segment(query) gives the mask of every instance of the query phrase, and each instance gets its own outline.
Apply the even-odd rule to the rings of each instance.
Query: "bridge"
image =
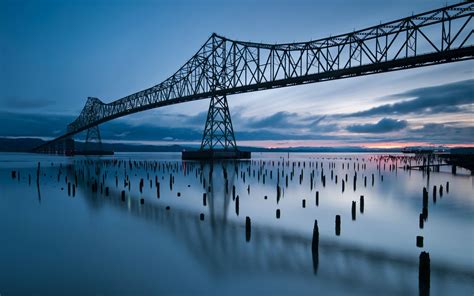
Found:
[[[473,30],[472,22],[474,6],[471,0],[348,33],[305,42],[274,44],[257,43],[234,40],[213,33],[204,44],[182,67],[166,80],[156,85],[106,104],[97,98],[89,97],[78,118],[68,125],[66,133],[36,148],[34,152],[74,154],[74,143],[73,136],[83,131],[87,131],[86,144],[94,142],[101,143],[99,125],[114,119],[138,112],[170,105],[210,98],[209,110],[199,153],[183,154],[184,158],[243,158],[251,156],[238,150],[236,143],[226,96],[237,94],[359,76],[469,60],[474,57]]]

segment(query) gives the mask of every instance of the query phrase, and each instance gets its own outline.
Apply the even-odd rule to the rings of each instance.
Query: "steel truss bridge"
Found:
[[[78,118],[68,125],[65,134],[36,148],[35,152],[64,153],[74,148],[72,137],[76,134],[87,130],[86,143],[95,140],[100,141],[99,125],[108,121],[134,113],[169,105],[211,98],[208,116],[200,150],[236,150],[237,148],[227,103],[228,95],[299,85],[318,82],[420,67],[438,64],[469,60],[474,57],[473,28],[472,22],[474,6],[473,1],[468,1],[348,33],[307,42],[276,44],[257,43],[232,40],[214,33],[194,55],[178,71],[161,83],[112,102],[106,104],[97,98],[89,97]]]

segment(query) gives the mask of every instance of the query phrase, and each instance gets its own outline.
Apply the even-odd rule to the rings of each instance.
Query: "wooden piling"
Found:
[[[246,231],[246,241],[249,242],[251,237],[251,221],[250,217],[247,216],[246,219],[245,229]]]
[[[353,222],[355,219],[356,221],[356,202],[354,201],[352,201],[352,205],[351,212]]]
[[[36,181],[38,187],[39,185],[40,169],[40,162],[38,162],[37,171],[36,177],[37,175]]]
[[[313,229],[312,248],[312,254],[313,268],[314,274],[317,274],[319,263],[319,230],[317,222],[317,220],[316,219],[314,225]]]
[[[423,236],[417,236],[416,239],[416,246],[420,248],[424,247],[423,246]]]
[[[338,237],[340,235],[341,227],[341,219],[340,215],[336,215],[335,218],[335,232]]]
[[[319,232],[318,223],[316,219],[314,222],[313,230],[312,245],[312,251],[313,253],[318,252],[319,248]]]
[[[426,187],[424,187],[423,190],[423,207],[427,207],[428,203],[428,193]]]
[[[420,253],[419,260],[419,295],[422,296],[429,295],[430,287],[430,260],[429,253],[424,251]]]
[[[239,216],[239,197],[237,194],[235,201],[235,211],[237,216]]]

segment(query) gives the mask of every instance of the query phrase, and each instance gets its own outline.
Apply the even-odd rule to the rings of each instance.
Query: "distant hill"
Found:
[[[365,152],[382,152],[389,153],[400,152],[404,149],[394,148],[388,149],[359,147],[355,146],[339,147],[299,147],[277,148],[271,148],[253,147],[241,146],[240,149],[244,151],[261,152],[318,152],[322,153],[341,152],[356,152],[360,153]],[[118,152],[180,152],[184,150],[197,150],[199,145],[145,145],[139,144],[109,143],[103,143],[103,149]],[[36,138],[0,138],[0,152],[28,152],[45,142],[44,140]],[[83,142],[76,141],[76,149],[81,150],[85,147]]]
[[[184,149],[190,149],[186,146],[176,145],[165,145],[161,146],[157,145],[148,145],[115,143],[113,144],[104,142],[102,146],[104,150],[109,150],[117,152],[180,152]],[[44,140],[36,138],[0,138],[0,152],[29,152],[36,147],[46,142]],[[81,150],[85,147],[83,142],[75,141],[76,149]]]

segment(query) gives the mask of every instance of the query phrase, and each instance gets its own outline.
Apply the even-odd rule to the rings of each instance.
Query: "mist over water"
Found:
[[[108,157],[68,157],[30,154],[2,153],[0,160],[0,294],[174,294],[185,293],[239,295],[251,293],[294,294],[351,294],[415,295],[419,293],[419,257],[423,250],[430,255],[430,295],[472,295],[474,291],[474,177],[459,167],[455,176],[448,166],[441,166],[438,173],[403,169],[408,163],[405,155],[321,153],[252,153],[252,160],[205,163],[180,160],[181,153],[121,153]],[[319,239],[317,253],[312,250],[314,220],[318,223]],[[417,246],[417,236],[423,236],[423,247]],[[428,201],[423,201],[423,187],[428,191]],[[246,230],[246,216],[251,220],[250,231]],[[340,217],[339,234],[336,229],[336,215]],[[420,213],[425,217],[420,229]],[[412,165],[421,160],[412,159]]]

